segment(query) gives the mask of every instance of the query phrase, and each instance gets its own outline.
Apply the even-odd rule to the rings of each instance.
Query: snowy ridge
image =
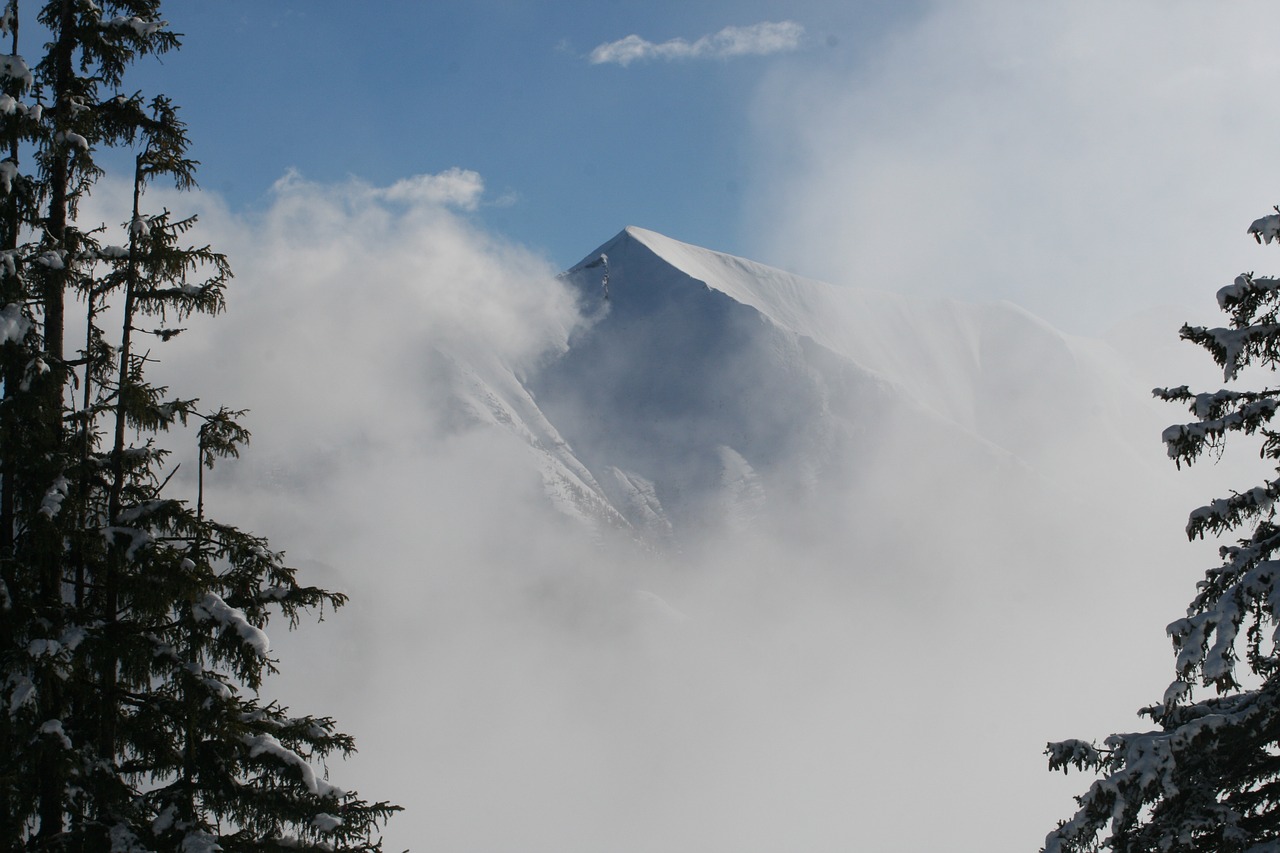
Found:
[[[608,478],[603,481],[613,487],[605,489],[626,517],[649,542],[668,547],[674,540],[673,528],[657,496],[654,484],[640,475],[623,471],[610,465],[607,470],[612,476],[612,484]]]
[[[629,237],[652,251],[654,255],[709,287],[755,309],[772,322],[809,339],[901,387],[939,415],[981,434],[987,433],[973,404],[981,386],[1019,381],[1017,366],[1031,364],[1038,372],[1070,372],[1082,359],[1096,361],[1096,342],[1070,338],[1012,303],[969,304],[950,300],[932,300],[893,294],[865,287],[839,286],[797,276],[762,264],[683,243],[632,225],[614,239]],[[1017,338],[1017,349],[1009,346],[1009,338]]]
[[[454,372],[454,397],[469,420],[503,429],[519,440],[530,452],[535,467],[542,478],[546,494],[557,509],[593,528],[600,526],[610,528],[627,527],[627,521],[613,507],[592,475],[573,454],[572,450],[539,409],[528,391],[512,371],[496,363],[485,364],[482,371],[469,361],[454,357],[446,357]]]
[[[968,426],[972,418],[967,410],[970,396],[958,392],[940,398],[935,394],[920,394],[926,384],[931,391],[957,388],[955,380],[967,377],[962,367],[971,367],[981,360],[981,320],[967,315],[971,307],[955,303],[935,303],[866,288],[840,287],[793,274],[752,261],[686,244],[632,225],[614,239],[630,238],[651,251],[655,256],[708,287],[760,312],[763,316],[780,327],[807,338],[921,397],[928,397],[930,406],[940,415]],[[927,327],[928,335],[918,334]]]
[[[605,483],[607,469],[625,471],[631,482],[652,484],[645,501],[626,494],[614,505],[638,530],[654,529],[654,513],[664,514],[677,542],[715,530],[740,531],[782,522],[778,510],[798,513],[832,489],[844,493],[851,481],[870,494],[888,474],[882,462],[911,451],[936,476],[959,476],[950,455],[967,467],[1004,468],[1014,463],[1006,451],[919,403],[910,392],[846,355],[837,317],[824,329],[823,316],[832,317],[838,289],[745,261],[629,228],[566,273],[592,325],[570,338],[567,353],[530,379],[540,408],[575,448],[577,457]]]
[[[892,294],[867,287],[838,286],[798,276],[762,264],[684,243],[631,225],[573,268],[578,271],[607,251],[615,263],[615,292],[626,286],[626,270],[618,268],[642,246],[648,262],[668,265],[707,287],[759,312],[768,322],[813,342],[901,389],[917,404],[1035,465],[1047,448],[1035,446],[1037,435],[1048,441],[1063,424],[1076,420],[1071,411],[1078,398],[1096,398],[1096,406],[1106,410],[1147,408],[1156,419],[1168,417],[1145,403],[1148,389],[1127,372],[1117,354],[1102,342],[1065,335],[1030,313],[1010,303],[973,304]],[[1013,417],[992,418],[993,407],[979,402],[1013,395],[1026,401],[1014,407]],[[1112,439],[1116,437],[1108,426],[1098,422],[1090,425]]]
[[[725,502],[723,510],[728,528],[741,532],[749,530],[766,510],[766,491],[761,479],[750,465],[739,453],[727,446],[721,446],[718,450],[722,466],[721,481],[721,495]]]

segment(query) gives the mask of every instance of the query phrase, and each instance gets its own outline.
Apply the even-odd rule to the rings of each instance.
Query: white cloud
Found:
[[[1022,554],[1004,537],[957,529],[955,504],[979,494],[971,483],[953,495],[930,470],[928,497],[912,486],[873,488],[858,513],[832,509],[831,532],[777,542],[766,535],[712,542],[670,564],[591,543],[548,509],[525,448],[500,429],[459,428],[447,419],[451,389],[437,352],[485,353],[524,370],[564,346],[578,314],[545,261],[486,232],[446,205],[468,180],[427,176],[380,188],[355,180],[327,186],[293,175],[278,184],[267,210],[251,219],[230,214],[212,196],[148,199],[180,212],[200,204],[204,239],[230,253],[236,272],[226,317],[200,322],[155,355],[175,393],[249,409],[254,442],[242,459],[207,475],[212,516],[266,534],[307,570],[306,581],[347,588],[353,604],[320,627],[271,634],[283,667],[264,692],[302,711],[332,714],[357,737],[362,752],[353,765],[332,768],[334,783],[407,806],[386,832],[392,850],[418,842],[435,849],[618,851],[847,850],[851,839],[925,850],[941,832],[974,837],[988,831],[990,797],[1019,803],[998,830],[1005,847],[1033,845],[1064,811],[1078,776],[1059,782],[1043,770],[1043,742],[1101,728],[1104,700],[1054,696],[1059,661],[1088,657],[1104,640],[1082,605],[1104,564],[1055,572],[1085,546],[1039,543],[1035,555]],[[924,548],[884,532],[885,553],[869,552],[851,520],[870,517],[887,508]],[[651,625],[625,617],[637,588],[654,591],[691,619]],[[1161,599],[1132,578],[1113,582],[1114,599],[1155,607]],[[932,803],[937,822],[911,822],[909,790]],[[1043,577],[1066,578],[1048,595],[1057,622],[1043,627]],[[1125,689],[1128,672],[1115,668],[1096,689],[1105,694]],[[1022,792],[1041,784],[1060,793],[1051,806]],[[1150,660],[1160,665],[1168,642],[1150,631]],[[897,472],[865,470],[859,476],[883,486]],[[1167,569],[1163,550],[1143,552]]]
[[[765,22],[743,27],[729,26],[716,33],[703,36],[692,42],[679,38],[659,43],[650,42],[634,33],[620,40],[599,45],[588,55],[592,64],[615,63],[624,67],[637,60],[659,59],[664,60],[710,58],[724,59],[752,55],[766,55],[795,50],[799,45],[805,29],[794,21]]]
[[[512,366],[528,365],[563,344],[576,318],[572,299],[554,279],[555,271],[545,259],[486,232],[456,211],[475,208],[484,185],[476,172],[452,169],[438,174],[417,175],[381,188],[355,179],[339,184],[319,184],[293,172],[276,183],[268,210],[252,220],[215,211],[202,222],[212,244],[228,252],[237,277],[229,293],[228,319],[203,325],[178,352],[203,349],[185,369],[195,372],[230,404],[266,407],[313,447],[342,444],[364,431],[368,413],[396,408],[396,417],[379,425],[380,432],[420,429],[419,419],[430,419],[434,389],[427,376],[434,354],[442,350],[484,351]],[[208,375],[199,365],[216,358],[221,368]],[[163,198],[175,210],[187,209],[188,200]]]
[[[1280,133],[1280,112],[1265,85],[1280,69],[1273,46],[1280,35],[1280,21],[1263,2],[1208,5],[1196,2],[1054,2],[1026,4],[967,0],[933,4],[920,20],[858,56],[854,68],[776,68],[756,103],[759,176],[748,225],[771,262],[830,280],[852,281],[887,289],[960,297],[1010,299],[1069,331],[1096,332],[1131,312],[1165,303],[1199,306],[1211,315],[1213,291],[1243,270],[1266,267],[1270,258],[1245,239],[1244,228],[1280,198],[1280,163],[1268,155],[1267,141]]]
[[[427,173],[414,175],[401,179],[386,187],[376,187],[357,180],[334,186],[323,186],[310,182],[296,170],[291,169],[273,184],[272,190],[278,200],[291,199],[303,191],[321,194],[331,203],[336,203],[339,195],[346,200],[341,204],[344,208],[354,204],[365,206],[368,211],[387,202],[411,208],[472,211],[479,207],[484,194],[485,186],[482,176],[474,171],[453,167],[439,173]],[[512,204],[508,193],[493,203],[501,206]]]
[[[557,635],[531,615],[523,599],[531,585],[559,581],[598,558],[573,543],[560,517],[546,505],[526,447],[504,430],[461,422],[450,402],[456,377],[442,351],[461,358],[484,357],[523,372],[563,346],[578,319],[575,304],[546,259],[489,233],[456,210],[474,202],[483,183],[475,173],[453,170],[379,186],[356,180],[324,185],[293,173],[277,182],[264,210],[253,214],[231,213],[214,193],[178,194],[159,186],[145,196],[145,207],[201,215],[191,240],[227,253],[234,269],[225,316],[187,318],[185,333],[154,349],[152,378],[209,407],[245,408],[253,442],[241,458],[206,473],[206,504],[212,517],[265,535],[305,571],[303,580],[352,593],[352,605],[320,625],[291,636],[282,620],[268,627],[284,670],[263,691],[301,711],[330,714],[359,739],[361,758],[354,766],[333,766],[334,782],[411,808],[388,832],[405,846],[429,833],[435,805],[423,794],[476,764],[447,743],[484,757],[491,733],[511,731],[508,706],[487,684],[512,682],[509,661],[527,662],[532,673],[556,671],[541,658]],[[84,223],[119,222],[130,203],[129,184],[104,180],[82,208]],[[169,488],[175,496],[191,496],[194,441],[179,433],[163,437],[180,466]],[[429,754],[443,750],[462,764],[448,767]],[[534,684],[535,703],[554,703]]]
[[[853,66],[774,69],[755,102],[757,172],[747,227],[769,262],[824,279],[901,292],[973,300],[1007,299],[1072,332],[1097,333],[1137,312],[1150,312],[1167,347],[1152,348],[1147,386],[1196,382],[1183,358],[1215,383],[1207,354],[1175,340],[1181,321],[1220,325],[1213,294],[1242,270],[1280,271],[1280,252],[1253,244],[1244,228],[1280,199],[1280,170],[1267,142],[1280,132],[1280,112],[1265,82],[1280,72],[1280,21],[1266,3],[1056,1],[1033,4],[961,0],[931,3],[920,19],[858,55]],[[1201,570],[1215,562],[1209,550],[1191,559],[1175,518],[1140,529],[1129,512],[1083,516],[1080,529],[1124,543],[1128,556],[1095,541],[1088,557],[1063,561],[1059,581],[1028,584],[1044,613],[1078,622],[1053,628],[1068,644],[1093,642],[1086,624],[1106,611],[1114,633],[1095,654],[1066,652],[1039,630],[1015,632],[1028,659],[1025,674],[1053,673],[1039,700],[1055,708],[1038,726],[1043,738],[1096,737],[1142,725],[1133,712],[1162,691],[1174,671],[1161,630],[1192,596]],[[1016,774],[996,769],[1032,741],[1032,712],[1009,715],[1023,732],[972,764],[972,785],[1016,780],[1017,822],[1046,831],[1073,811],[1067,794],[1083,792],[1091,778],[1052,779],[1031,761]],[[1175,478],[1198,502],[1227,490],[1206,466]],[[1106,605],[1121,584],[1166,602],[1140,611]],[[1000,682],[981,694],[998,705],[1019,696],[1024,683]],[[1017,578],[1020,561],[1007,554],[992,557],[993,577]],[[1197,503],[1167,494],[1152,480],[1151,499],[1190,510]],[[1180,565],[1142,557],[1141,547],[1168,549]],[[1132,686],[1098,684],[1106,671],[1126,671]],[[1138,347],[1149,332],[1129,324],[1121,330]],[[1083,688],[1094,708],[1075,703],[1071,684]],[[1102,493],[1108,488],[1082,478],[1079,486]],[[1063,606],[1059,595],[1082,595],[1077,604]],[[1248,459],[1228,451],[1228,462],[1249,465]],[[1105,575],[1082,577],[1089,568],[1107,567]],[[1168,423],[1186,414],[1169,406]],[[1083,405],[1086,396],[1058,389]],[[1154,430],[1144,440],[1159,448]]]
[[[475,210],[484,192],[484,182],[479,173],[454,167],[438,174],[421,174],[400,180],[388,187],[375,191],[378,197],[391,201],[424,204],[446,205],[465,210]]]
[[[207,474],[210,514],[269,536],[314,583],[345,588],[353,603],[322,626],[291,635],[272,625],[283,671],[263,691],[303,712],[331,714],[357,737],[362,752],[352,765],[333,767],[333,782],[408,807],[387,829],[388,848],[591,851],[848,850],[852,838],[869,846],[926,849],[940,836],[991,838],[990,803],[1013,803],[999,821],[997,846],[1026,848],[1063,816],[1081,777],[1049,777],[1040,752],[1045,740],[1100,731],[1118,700],[1126,709],[1148,699],[1125,667],[1111,666],[1082,692],[1060,663],[1103,660],[1108,636],[1131,629],[1121,619],[1100,629],[1089,607],[1102,580],[1127,616],[1181,596],[1077,555],[1137,551],[1164,572],[1179,564],[1162,549],[1111,541],[1105,530],[1020,550],[1006,537],[960,524],[955,506],[981,493],[971,482],[954,493],[932,469],[895,482],[903,455],[887,454],[855,482],[878,484],[846,513],[848,495],[833,495],[830,531],[824,516],[783,542],[765,534],[708,543],[667,563],[587,539],[549,509],[525,446],[504,430],[450,422],[451,376],[442,368],[441,349],[528,371],[564,346],[580,317],[547,261],[485,231],[456,210],[480,197],[480,176],[452,170],[377,187],[357,180],[321,185],[294,174],[279,182],[264,212],[233,215],[212,195],[148,195],[149,206],[202,213],[200,241],[228,252],[236,272],[225,318],[191,318],[189,331],[158,348],[155,378],[212,406],[248,407],[254,442],[242,459]],[[691,618],[655,625],[632,618],[636,588],[651,590]],[[1142,652],[1153,670],[1166,662],[1167,641],[1156,626]],[[128,186],[107,184],[92,203],[128,209]],[[889,512],[880,550],[869,551],[858,531],[880,527],[876,512]],[[195,467],[179,442],[173,493]],[[930,801],[935,821],[912,821],[917,801]],[[1060,792],[1053,804],[1026,792],[1039,785]],[[1018,523],[992,514],[991,530]],[[1092,520],[1098,502],[1079,503]]]

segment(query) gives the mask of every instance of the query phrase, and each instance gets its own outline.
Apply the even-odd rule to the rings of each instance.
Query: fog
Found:
[[[1265,3],[1132,2],[1119,5],[1094,0],[1029,4],[962,0],[926,4],[923,11],[871,46],[776,66],[753,104],[754,169],[743,217],[765,261],[825,280],[863,282],[902,292],[1011,300],[1068,331],[1094,335],[1158,304],[1212,310],[1211,293],[1260,261],[1243,236],[1246,225],[1276,203],[1277,166],[1258,141],[1275,135],[1280,115],[1267,89],[1280,61],[1274,49],[1280,22]]]
[[[855,478],[836,468],[804,502],[775,501],[749,530],[718,527],[662,554],[621,533],[589,529],[552,506],[526,443],[505,429],[460,417],[447,365],[458,358],[528,376],[554,361],[585,323],[569,290],[541,256],[484,231],[467,213],[485,201],[480,177],[456,171],[379,188],[357,182],[320,186],[294,174],[280,181],[263,211],[231,215],[214,195],[148,198],[203,215],[200,236],[230,254],[236,273],[225,318],[190,320],[188,331],[158,350],[157,377],[208,404],[249,408],[253,443],[240,461],[222,464],[209,475],[209,514],[268,536],[309,581],[349,592],[350,606],[289,634],[281,623],[269,631],[282,670],[264,689],[301,712],[329,714],[358,738],[360,756],[329,768],[335,784],[406,807],[386,829],[387,850],[508,853],[1035,849],[1089,780],[1046,772],[1044,742],[1136,728],[1135,709],[1158,699],[1173,671],[1164,625],[1179,615],[1214,547],[1181,541],[1186,511],[1216,494],[1218,470],[1175,477],[1157,437],[1165,422],[1143,401],[1109,415],[1113,445],[1067,421],[1036,440],[1045,465],[989,464],[978,450],[927,445],[928,436],[876,426],[868,411],[868,454]],[[1117,388],[1143,398],[1151,382],[1119,371]]]

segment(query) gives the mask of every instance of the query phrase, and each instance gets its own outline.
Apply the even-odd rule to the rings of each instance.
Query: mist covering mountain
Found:
[[[942,496],[968,495],[943,510],[970,525],[989,525],[1035,496],[1069,501],[1079,497],[1082,482],[1162,475],[1159,446],[1127,428],[1137,420],[1159,429],[1159,411],[1139,394],[1122,358],[1101,342],[1065,336],[1012,304],[971,304],[901,297],[868,288],[835,287],[630,226],[563,274],[584,317],[563,348],[525,376],[456,363],[458,403],[477,420],[500,425],[530,445],[554,506],[594,530],[622,530],[659,551],[670,554],[714,532],[759,530],[803,540],[812,525],[839,525],[879,539],[889,530],[905,535]]]
[[[1044,742],[1140,725],[1133,711],[1159,697],[1173,670],[1162,626],[1178,616],[1197,573],[1213,561],[1213,542],[1190,547],[1180,538],[1187,511],[1220,490],[1168,463],[1158,433],[1180,415],[1149,400],[1152,368],[1104,342],[1065,335],[1013,305],[928,300],[814,281],[630,227],[559,276],[534,254],[498,243],[434,208],[392,218],[375,197],[299,183],[286,185],[251,241],[234,231],[211,239],[254,247],[234,259],[241,284],[229,321],[186,333],[187,349],[165,367],[195,376],[210,398],[249,407],[255,443],[242,461],[221,466],[206,479],[210,513],[269,535],[309,581],[347,589],[352,603],[321,625],[271,633],[282,664],[269,689],[294,707],[335,715],[357,738],[361,754],[332,773],[342,786],[393,797],[408,809],[387,828],[388,849],[530,853],[1036,849],[1085,781],[1046,773]],[[1136,325],[1118,334],[1129,351],[1145,351]]]

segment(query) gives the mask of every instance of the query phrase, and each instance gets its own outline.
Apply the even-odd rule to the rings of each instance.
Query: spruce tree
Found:
[[[1280,851],[1280,554],[1280,525],[1274,506],[1280,494],[1280,430],[1272,423],[1280,407],[1280,388],[1264,379],[1280,365],[1280,280],[1246,273],[1217,292],[1218,305],[1231,320],[1226,328],[1182,327],[1181,337],[1204,347],[1223,370],[1228,389],[1197,393],[1185,387],[1155,389],[1158,398],[1186,405],[1194,420],[1167,428],[1162,437],[1171,458],[1180,465],[1220,453],[1231,434],[1257,435],[1268,471],[1257,483],[1192,511],[1185,531],[1191,538],[1222,535],[1239,537],[1220,549],[1222,564],[1208,570],[1184,616],[1167,627],[1176,655],[1175,678],[1158,703],[1140,711],[1159,728],[1141,733],[1114,734],[1100,744],[1076,740],[1048,744],[1050,769],[1094,771],[1101,777],[1078,799],[1078,812],[1047,836],[1044,851],[1216,851]],[[1280,210],[1253,223],[1247,231],[1261,244],[1280,240]],[[1248,367],[1265,372],[1251,387],[1240,379]],[[1210,696],[1196,698],[1196,688],[1212,691]]]
[[[0,57],[0,263],[0,806],[0,845],[5,849],[96,851],[378,850],[377,829],[397,807],[368,802],[329,783],[315,766],[328,756],[350,754],[354,743],[327,717],[297,716],[258,695],[265,675],[275,670],[264,628],[273,614],[293,624],[307,611],[341,606],[344,596],[302,584],[266,540],[205,517],[204,476],[220,459],[236,455],[249,437],[238,412],[176,395],[147,381],[147,369],[191,314],[219,314],[231,272],[223,254],[188,242],[195,219],[148,207],[146,192],[157,181],[192,188],[196,168],[176,106],[163,94],[143,95],[126,89],[126,72],[139,58],[176,49],[180,41],[160,15],[159,0],[49,0],[36,13],[48,41],[34,67],[19,54],[19,4],[12,0],[0,19],[10,52]],[[79,222],[79,207],[103,173],[94,156],[109,148],[132,153],[132,203],[113,224]],[[174,494],[173,474],[185,459],[200,471],[193,495]]]

